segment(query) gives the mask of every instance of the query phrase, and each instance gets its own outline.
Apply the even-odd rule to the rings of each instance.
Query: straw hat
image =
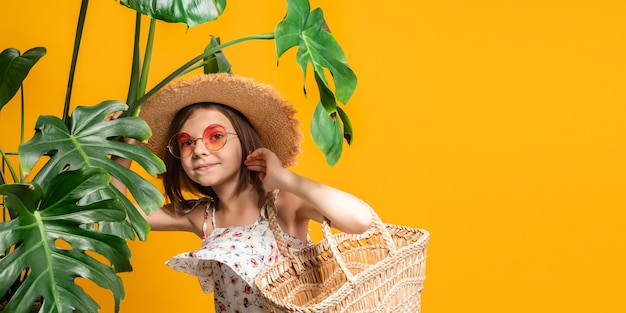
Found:
[[[169,126],[175,115],[180,109],[192,104],[204,102],[212,102],[222,104],[235,109],[247,117],[259,135],[265,147],[274,152],[285,167],[295,165],[296,159],[300,151],[300,143],[302,139],[298,121],[294,116],[296,111],[290,103],[279,95],[273,87],[247,78],[222,73],[220,74],[203,74],[178,80],[164,87],[148,99],[143,105],[139,115],[143,119],[150,125],[153,134],[146,144],[151,151],[161,157],[166,150],[169,138],[167,133]]]

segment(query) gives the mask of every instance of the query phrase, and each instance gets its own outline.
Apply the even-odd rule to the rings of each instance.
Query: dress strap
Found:
[[[267,194],[264,205],[262,206],[261,211],[261,216],[264,218],[269,219],[268,212],[273,212],[277,217],[278,213],[278,209],[276,206],[276,199],[278,195],[279,191],[279,189],[275,189]],[[267,207],[272,205],[273,209],[274,210],[268,211]]]
[[[215,212],[216,210],[215,205],[212,206],[211,221],[213,229],[217,228],[215,222]],[[205,221],[208,216],[208,207],[207,210],[205,213]]]
[[[214,201],[212,198],[203,198],[196,200],[195,204],[192,206],[191,210],[192,210],[196,207],[202,204],[204,204],[204,209],[203,222],[202,227],[203,239],[206,239],[207,235],[208,219],[209,215],[209,211],[212,207],[213,209],[213,213],[215,208]],[[214,218],[211,222],[212,222],[213,226],[214,229],[215,227],[214,222]],[[214,213],[213,216],[214,217]]]

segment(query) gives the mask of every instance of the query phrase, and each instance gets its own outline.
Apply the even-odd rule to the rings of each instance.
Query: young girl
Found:
[[[347,233],[362,233],[371,225],[371,212],[362,201],[350,194],[300,176],[287,168],[295,163],[302,137],[293,107],[271,87],[249,79],[225,74],[208,74],[180,80],[165,87],[146,102],[140,115],[152,128],[153,134],[146,146],[165,161],[167,172],[162,175],[166,195],[170,203],[146,216],[152,230],[179,230],[193,232],[203,240],[200,250],[178,254],[166,263],[174,269],[197,276],[205,293],[214,292],[215,312],[262,312],[263,308],[253,280],[258,273],[282,258],[267,219],[267,207],[274,206],[286,245],[292,249],[299,249],[309,244],[308,229],[309,220],[321,221],[327,217],[333,227]]]

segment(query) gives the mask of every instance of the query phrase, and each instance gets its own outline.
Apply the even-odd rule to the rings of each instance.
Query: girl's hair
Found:
[[[234,195],[238,195],[251,185],[261,195],[263,189],[262,184],[259,178],[258,172],[248,170],[243,162],[248,155],[256,149],[262,147],[262,142],[258,134],[246,117],[238,111],[222,104],[204,102],[206,103],[198,103],[187,106],[178,111],[171,123],[168,132],[168,138],[179,132],[185,122],[193,113],[199,109],[213,109],[218,111],[225,115],[231,122],[238,137],[238,141],[241,145],[242,153],[241,163],[237,187],[234,192]],[[168,199],[173,203],[175,212],[182,210],[183,212],[193,209],[188,205],[189,201],[184,196],[185,192],[198,196],[208,196],[213,198],[216,202],[216,208],[219,201],[216,194],[210,186],[206,187],[199,184],[191,180],[186,174],[181,165],[181,160],[174,157],[166,149],[162,157],[166,167],[166,172],[158,176],[163,180],[165,193]]]

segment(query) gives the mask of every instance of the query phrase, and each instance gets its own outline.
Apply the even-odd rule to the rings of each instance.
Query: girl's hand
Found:
[[[119,118],[123,112],[124,111],[119,111],[115,112],[106,118],[106,120],[115,120]],[[130,138],[120,138],[119,141],[130,144],[136,144],[138,141],[136,139]]]
[[[250,170],[259,172],[259,176],[263,184],[264,191],[271,191],[277,189],[288,192],[280,197],[284,199],[288,195],[292,195],[284,204],[283,208],[287,208],[297,215],[288,227],[300,227],[293,224],[296,219],[303,220],[303,218],[315,220],[320,223],[326,218],[330,219],[332,226],[344,232],[356,234],[362,233],[370,227],[372,220],[371,210],[359,199],[351,194],[301,176],[282,166],[280,159],[271,151],[265,148],[259,148],[248,155],[244,161],[245,166]],[[306,235],[306,226],[302,226],[305,232],[301,235],[303,239]]]
[[[244,161],[244,163],[249,170],[259,172],[259,177],[263,183],[263,187],[268,191],[276,189],[283,189],[286,183],[287,174],[291,172],[284,168],[279,158],[273,152],[266,148],[259,148],[248,155]]]

